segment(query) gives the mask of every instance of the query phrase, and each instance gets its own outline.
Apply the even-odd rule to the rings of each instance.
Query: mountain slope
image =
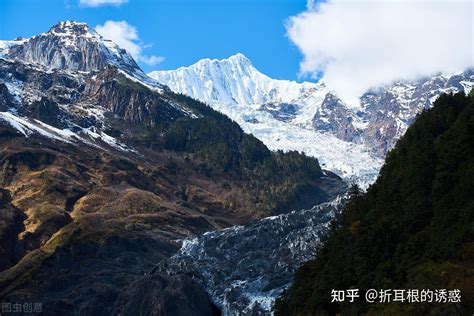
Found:
[[[39,64],[52,68],[75,71],[87,71],[98,70],[102,68],[106,65],[112,64],[131,73],[141,71],[138,66],[130,55],[111,41],[103,39],[100,35],[90,28],[87,24],[69,21],[65,21],[55,25],[47,32],[33,37],[29,39],[22,39],[16,42],[11,40],[7,54],[11,58]]]
[[[300,150],[317,157],[329,169],[344,177],[356,178],[365,183],[373,181],[382,163],[381,159],[394,145],[421,111],[432,106],[432,102],[442,93],[463,91],[469,93],[474,83],[474,74],[472,70],[449,76],[440,75],[411,82],[398,82],[369,91],[360,98],[360,104],[347,104],[342,101],[323,83],[296,82],[272,79],[259,72],[244,55],[238,54],[227,59],[219,60],[204,59],[191,66],[169,71],[153,71],[149,76],[170,87],[173,91],[191,96],[209,104],[215,109],[229,116],[243,127],[245,131],[253,134],[272,149]],[[352,165],[353,161],[362,161],[365,163]]]
[[[312,120],[320,104],[322,104],[328,91],[324,84],[300,83],[284,80],[274,80],[260,73],[244,55],[238,54],[227,59],[221,60],[204,59],[189,67],[183,67],[173,71],[156,71],[149,74],[152,78],[170,87],[173,91],[185,94],[209,104],[218,111],[227,115],[237,122],[245,131],[254,135],[272,149],[295,150],[300,151],[317,158],[325,168],[347,178],[357,177],[361,182],[371,182],[375,177],[383,160],[370,154],[369,150],[361,145],[347,142],[332,135],[313,131]],[[325,116],[322,120],[328,120]]]
[[[184,104],[171,100],[173,94],[165,87],[146,76],[128,53],[112,42],[104,39],[84,23],[67,21],[58,23],[47,32],[31,38],[3,42],[0,54],[0,83],[4,99],[9,101],[2,104],[0,118],[18,128],[24,134],[38,133],[67,142],[80,142],[97,146],[108,145],[123,150],[132,150],[119,141],[120,131],[112,131],[111,126],[117,120],[127,123],[163,127],[182,116],[196,117],[201,113],[196,109],[192,110]]]
[[[283,213],[329,200],[346,191],[346,184],[335,174],[322,170],[317,160],[298,153],[273,152],[253,136],[244,133],[238,124],[199,101],[175,93],[144,75],[127,53],[111,43],[106,43],[84,24],[75,22],[61,22],[46,33],[29,39],[3,42],[0,61],[0,224],[0,302],[39,302],[47,315],[67,314],[134,315],[139,303],[143,314],[160,313],[171,315],[191,314],[210,315],[220,313],[200,284],[189,275],[169,275],[155,268],[178,250],[180,239],[275,214]]]
[[[388,155],[379,177],[374,185],[364,195],[353,191],[353,197],[343,212],[327,242],[318,252],[316,260],[307,263],[297,272],[294,285],[277,305],[277,315],[303,315],[364,314],[375,315],[386,314],[409,315],[464,315],[474,311],[474,199],[471,193],[474,189],[474,93],[467,97],[462,93],[454,95],[442,95],[435,103],[434,108],[424,111]],[[448,290],[459,289],[462,297],[460,303],[414,303],[369,304],[363,299],[367,289],[444,289]],[[360,299],[353,303],[331,303],[331,289],[359,289]]]

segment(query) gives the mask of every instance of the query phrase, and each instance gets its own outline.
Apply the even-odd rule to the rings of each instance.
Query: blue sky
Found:
[[[140,63],[146,72],[157,69],[172,69],[191,64],[202,58],[225,58],[238,52],[245,54],[260,71],[274,78],[298,80],[299,62],[302,58],[301,54],[286,36],[285,20],[305,10],[307,0],[205,0],[201,1],[191,0],[131,0],[119,6],[110,5],[94,7],[79,6],[79,0],[0,0],[0,39],[12,39],[18,36],[28,37],[46,31],[55,23],[62,20],[75,20],[85,22],[93,26],[104,24],[107,20],[125,21],[137,29],[143,54],[161,56],[165,58],[160,64],[153,66]]]

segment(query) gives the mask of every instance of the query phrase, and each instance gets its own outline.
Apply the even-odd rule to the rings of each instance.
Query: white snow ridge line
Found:
[[[6,122],[25,136],[28,137],[35,133],[39,134],[45,137],[71,144],[77,141],[81,142],[85,144],[103,149],[101,146],[93,142],[99,140],[112,147],[121,151],[126,151],[133,152],[133,150],[121,143],[113,137],[110,136],[101,131],[99,133],[94,131],[89,128],[87,129],[82,129],[78,134],[68,129],[59,129],[35,119],[33,122],[25,118],[17,116],[9,112],[0,112],[0,119]],[[85,136],[90,139],[82,137]]]

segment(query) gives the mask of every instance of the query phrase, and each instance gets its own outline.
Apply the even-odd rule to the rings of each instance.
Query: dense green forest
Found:
[[[191,163],[199,162],[196,168],[205,176],[216,178],[224,174],[230,181],[243,181],[247,187],[254,192],[254,204],[258,211],[269,212],[274,214],[300,208],[310,207],[324,198],[321,194],[319,179],[323,174],[317,159],[296,151],[284,152],[280,150],[272,152],[259,140],[252,135],[244,133],[240,126],[225,115],[218,112],[201,102],[180,94],[169,95],[176,103],[185,105],[201,116],[196,118],[186,117],[181,117],[172,122],[162,126],[145,127],[141,133],[135,133],[136,137],[134,144],[141,143],[154,149],[171,151],[183,156]]]
[[[276,315],[355,315],[359,314],[380,315],[472,315],[474,311],[474,93],[469,96],[460,93],[453,95],[441,95],[432,108],[423,112],[389,154],[376,182],[364,193],[353,192],[351,200],[342,212],[324,246],[317,250],[317,257],[300,268],[295,276],[295,283],[276,304]],[[364,298],[365,290],[372,289],[459,289],[461,293],[461,303],[391,303],[367,304]],[[359,289],[360,298],[354,303],[331,303],[331,289]]]

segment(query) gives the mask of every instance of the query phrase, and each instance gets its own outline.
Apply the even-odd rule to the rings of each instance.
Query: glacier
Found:
[[[468,94],[474,83],[474,71],[470,69],[459,73],[447,75],[438,74],[412,82],[398,81],[384,87],[378,87],[368,91],[352,104],[343,103],[323,82],[299,82],[273,79],[259,72],[243,54],[239,53],[226,59],[203,59],[188,67],[181,67],[175,70],[153,71],[147,75],[176,92],[184,94],[204,102],[233,119],[247,132],[253,134],[273,150],[297,150],[318,158],[323,168],[334,172],[350,182],[358,182],[362,187],[366,187],[376,179],[386,154],[403,134],[419,112],[430,107],[439,94],[463,91]]]
[[[330,229],[331,222],[340,212],[347,199],[347,195],[339,195],[335,199],[306,210],[300,210],[281,215],[266,218],[244,225],[206,233],[200,236],[182,240],[181,249],[167,261],[158,267],[157,270],[164,271],[171,275],[183,273],[189,275],[202,284],[224,316],[243,315],[271,315],[275,301],[291,283],[292,277],[297,268],[306,261],[314,258],[316,249],[320,246]]]

